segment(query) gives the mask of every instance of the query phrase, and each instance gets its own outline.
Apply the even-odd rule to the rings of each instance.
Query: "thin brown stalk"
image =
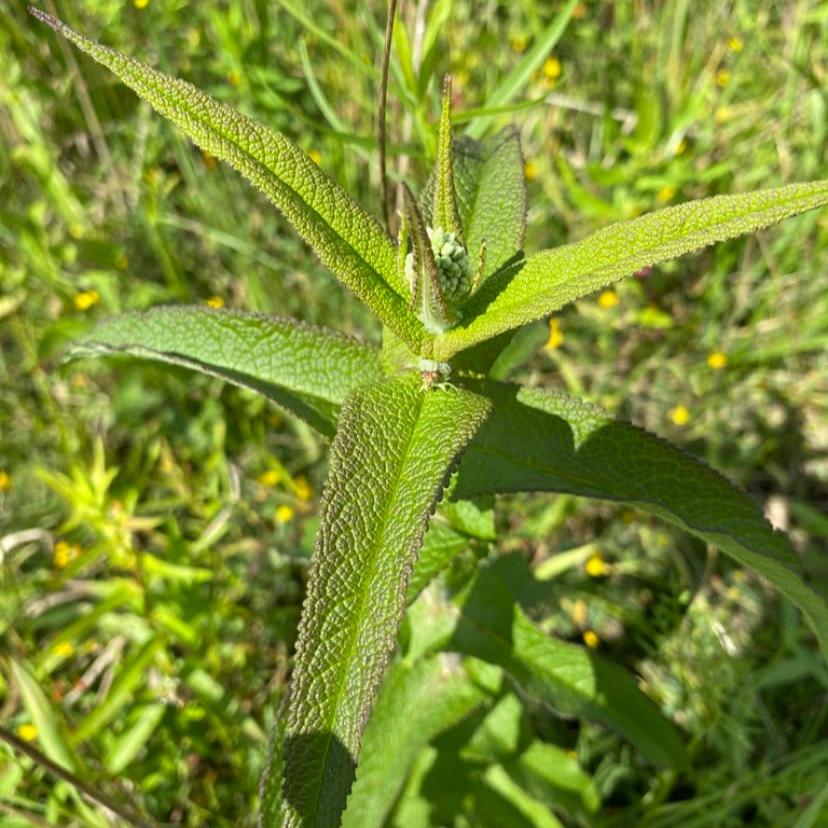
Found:
[[[386,117],[389,68],[393,34],[393,28],[397,4],[397,0],[390,0],[387,17],[384,48],[382,57],[380,95],[378,119],[378,134],[380,177],[383,217],[386,228],[390,231],[389,185],[387,174],[386,147]]]

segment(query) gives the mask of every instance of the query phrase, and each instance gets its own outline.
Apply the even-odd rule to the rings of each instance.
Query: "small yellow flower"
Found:
[[[293,508],[287,504],[283,504],[278,506],[275,513],[276,521],[281,524],[285,524],[289,522],[293,519],[295,513]]]
[[[149,0],[133,0],[133,3],[136,9],[143,9],[147,7],[149,3]]]
[[[320,165],[322,157],[321,152],[317,149],[312,149],[308,152],[308,156],[315,164]]]
[[[202,160],[204,164],[207,169],[212,170],[216,168],[217,164],[217,159],[209,151],[203,150],[201,154]]]
[[[659,190],[656,196],[657,201],[664,203],[668,202],[673,199],[676,194],[676,190],[673,186],[666,185]]]
[[[543,65],[543,76],[549,81],[555,81],[562,75],[562,67],[559,59],[553,56],[549,56],[545,61]]]
[[[687,149],[687,143],[686,139],[682,138],[678,144],[675,149],[675,155],[679,156],[684,154]]]
[[[554,350],[561,346],[565,340],[565,336],[562,331],[558,319],[553,317],[549,321],[549,337],[545,346],[547,350]]]
[[[76,294],[73,301],[75,308],[80,311],[85,311],[97,304],[100,300],[100,296],[98,292],[93,289]]]
[[[310,501],[312,497],[312,490],[307,480],[304,476],[299,476],[293,480],[293,487],[294,493],[299,500],[305,502]]]
[[[620,300],[618,294],[613,290],[605,290],[598,296],[598,303],[601,308],[606,310],[614,308],[618,305]]]
[[[731,115],[731,111],[729,107],[725,106],[719,106],[715,111],[714,115],[716,123],[721,124],[725,123],[729,119]]]
[[[721,89],[728,85],[731,77],[729,70],[725,69],[720,69],[716,75],[716,83]]]
[[[121,253],[116,256],[114,260],[114,264],[117,269],[122,270],[126,270],[129,264],[129,259],[125,254]]]
[[[590,556],[585,563],[585,572],[591,577],[600,577],[609,574],[610,568],[599,553],[597,553]]]
[[[257,479],[261,485],[269,488],[273,488],[279,483],[282,478],[281,472],[277,469],[268,469],[259,475]]]
[[[74,652],[74,646],[68,641],[61,641],[56,644],[53,649],[53,653],[59,657],[68,658],[72,656]]]
[[[38,730],[36,726],[30,723],[26,723],[18,726],[17,733],[19,738],[26,742],[32,742],[38,737]]]
[[[592,630],[588,630],[583,633],[583,640],[587,647],[595,649],[599,646],[600,642],[599,636]]]
[[[59,569],[65,568],[70,562],[79,556],[80,552],[80,547],[62,540],[57,543],[54,548],[53,557],[54,566]]]
[[[673,423],[678,426],[685,426],[689,421],[690,417],[690,413],[686,406],[682,405],[678,405],[670,410],[668,413]]]
[[[225,303],[224,299],[219,296],[215,295],[205,300],[205,304],[209,307],[216,309],[220,309],[224,307]]]
[[[722,370],[728,365],[728,357],[723,351],[714,351],[707,356],[707,366],[714,370]]]
[[[742,39],[737,36],[730,38],[728,45],[730,50],[737,53],[743,51],[744,45]]]
[[[234,69],[229,72],[227,76],[227,80],[231,85],[236,86],[240,85],[241,79],[241,73],[237,70]]]
[[[84,228],[82,224],[78,223],[73,223],[69,225],[68,230],[71,237],[76,240],[82,238],[84,234]]]
[[[525,35],[520,34],[514,36],[510,39],[510,43],[512,47],[516,52],[520,53],[524,52],[528,44],[528,41]]]
[[[534,161],[530,160],[525,163],[524,168],[524,174],[527,180],[531,181],[537,179],[540,173],[539,165]]]
[[[4,470],[0,470],[0,492],[7,491],[11,488],[12,484],[11,476]]]

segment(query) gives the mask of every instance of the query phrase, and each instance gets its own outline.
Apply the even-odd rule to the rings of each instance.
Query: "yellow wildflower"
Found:
[[[613,290],[606,290],[601,293],[598,298],[598,303],[601,308],[606,309],[611,309],[617,306],[620,300],[617,293]]]
[[[216,309],[220,309],[224,307],[225,303],[224,299],[217,295],[215,295],[205,300],[205,304],[209,307]]]
[[[308,156],[315,164],[319,165],[322,159],[321,152],[317,149],[312,149],[308,152]]]
[[[229,72],[227,76],[227,82],[234,86],[238,86],[241,81],[241,73],[237,70],[234,69]]]
[[[538,178],[540,171],[538,164],[534,161],[530,160],[525,163],[524,168],[524,174],[527,180],[534,180]]]
[[[59,657],[68,658],[72,656],[74,652],[74,646],[68,641],[61,641],[56,644],[53,649],[53,653]]]
[[[565,340],[565,336],[561,330],[560,324],[558,319],[553,317],[549,321],[549,337],[545,346],[549,350],[554,350],[561,346]]]
[[[305,502],[309,501],[312,497],[312,490],[307,480],[304,476],[299,476],[293,480],[293,487],[294,493],[299,500]]]
[[[85,311],[97,304],[100,300],[100,296],[98,292],[93,289],[76,294],[73,301],[75,308],[80,311]]]
[[[543,65],[543,76],[549,81],[555,81],[562,75],[562,67],[559,59],[553,56],[549,56],[545,61]]]
[[[0,470],[0,491],[7,491],[11,488],[12,484],[11,476],[4,470]]]
[[[687,148],[687,143],[686,139],[682,138],[679,142],[675,149],[675,155],[683,155]]]
[[[30,723],[26,723],[19,726],[17,730],[17,734],[19,738],[26,742],[32,742],[38,737],[38,730],[36,726]]]
[[[609,574],[610,568],[599,553],[597,553],[590,556],[585,563],[585,570],[588,575],[592,577],[600,577]]]
[[[55,545],[53,555],[53,561],[56,568],[60,569],[64,568],[73,560],[79,556],[80,552],[80,547],[74,544],[70,544],[62,539]]]
[[[728,45],[730,50],[737,53],[743,51],[744,45],[742,39],[737,36],[730,38]]]
[[[707,365],[714,370],[722,370],[728,365],[728,357],[723,351],[714,351],[707,356]]]
[[[668,412],[673,423],[678,426],[683,426],[687,424],[690,418],[690,413],[686,406],[682,405],[678,405]]]
[[[656,196],[657,201],[664,203],[669,201],[673,199],[676,193],[676,189],[673,187],[668,185],[664,185],[658,192]]]
[[[714,115],[716,123],[721,124],[725,123],[729,119],[731,114],[731,110],[726,106],[719,106],[715,111]]]
[[[281,524],[285,524],[289,522],[293,519],[295,513],[293,508],[287,504],[283,504],[278,506],[275,513],[276,521]]]
[[[725,87],[729,82],[731,76],[729,70],[725,69],[720,69],[716,75],[716,84],[721,88]]]
[[[599,636],[592,630],[588,630],[583,633],[583,640],[587,647],[595,649],[599,646],[600,642]]]
[[[261,485],[269,488],[273,488],[280,482],[282,475],[278,469],[268,469],[259,475],[257,479]]]
[[[147,7],[149,3],[149,0],[133,0],[133,3],[136,9],[143,9]]]

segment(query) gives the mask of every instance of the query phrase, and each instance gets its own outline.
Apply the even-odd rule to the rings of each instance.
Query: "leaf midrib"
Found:
[[[424,393],[419,395],[417,406],[417,413],[395,474],[393,483],[388,492],[380,519],[376,524],[375,540],[370,547],[369,557],[371,565],[375,561],[390,520],[390,507],[399,489],[404,469],[410,454],[426,397]],[[336,721],[336,712],[339,708],[346,680],[346,672],[341,670],[337,688],[333,696],[332,716],[324,721],[327,736],[318,779],[317,791],[314,797],[313,818],[318,815],[322,788],[331,747],[334,739],[333,726]],[[366,564],[361,575],[356,617],[360,620],[352,625],[347,646],[345,664],[349,666],[352,661],[369,591],[367,584],[371,582],[367,575],[372,571],[373,567]]]

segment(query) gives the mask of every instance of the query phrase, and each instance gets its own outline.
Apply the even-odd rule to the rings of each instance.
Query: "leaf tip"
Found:
[[[64,24],[59,20],[41,9],[34,6],[29,6],[28,11],[33,17],[49,26],[56,31],[60,30]]]

